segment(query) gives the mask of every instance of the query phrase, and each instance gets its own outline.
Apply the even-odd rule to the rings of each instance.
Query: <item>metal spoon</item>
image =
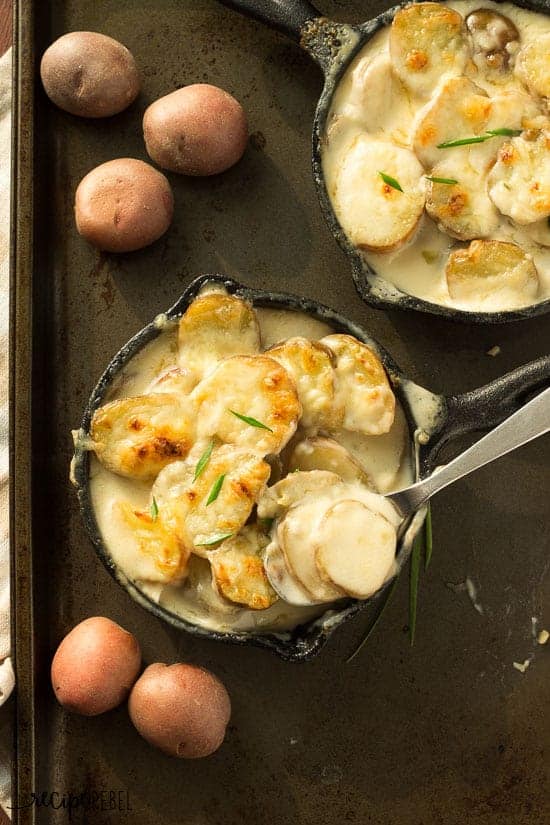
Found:
[[[387,495],[403,518],[401,533],[407,524],[408,518],[432,497],[437,492],[472,472],[536,438],[550,431],[550,387],[531,400],[464,452],[426,478],[405,489]]]

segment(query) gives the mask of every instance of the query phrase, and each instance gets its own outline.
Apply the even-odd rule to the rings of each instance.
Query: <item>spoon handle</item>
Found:
[[[392,494],[388,496],[401,512],[404,517],[415,511],[441,489],[528,442],[550,431],[550,387],[534,398],[464,452],[425,479],[404,490]]]

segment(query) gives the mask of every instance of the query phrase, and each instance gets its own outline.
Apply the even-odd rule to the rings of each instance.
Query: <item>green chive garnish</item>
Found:
[[[239,413],[233,410],[228,411],[239,419],[251,426],[267,430],[273,432],[271,428],[265,424],[253,418]]]
[[[522,133],[522,129],[499,128],[492,130],[487,130],[487,134],[493,136],[518,136]]]
[[[213,450],[214,444],[214,440],[212,440],[207,447],[199,459],[195,468],[195,471],[193,481],[196,481],[200,476],[209,462]]]
[[[386,184],[399,191],[402,192],[404,191],[398,181],[394,178],[381,171],[377,172]]]
[[[195,546],[211,546],[220,543],[225,540],[233,536],[234,535],[233,531],[228,533],[218,535],[206,541],[202,542],[195,542]]]
[[[153,495],[152,502],[150,508],[150,514],[153,521],[156,521],[159,511],[158,505],[155,497]]]
[[[219,494],[225,478],[227,474],[221,474],[215,481],[210,491],[208,498],[206,502],[206,506],[207,506],[214,502],[217,498]]]
[[[431,176],[427,176],[427,180],[429,180],[435,183],[453,185],[458,183],[458,180],[454,179],[446,178]]]
[[[424,527],[425,529],[425,568],[427,571],[431,560],[433,548],[432,520],[431,515],[431,507],[428,502],[427,513]]]
[[[416,537],[413,544],[411,556],[410,576],[409,585],[409,635],[411,647],[414,645],[416,626],[419,576],[420,570],[420,560],[422,555],[423,545],[423,533],[419,533]]]
[[[486,134],[486,135],[447,141],[437,145],[437,149],[449,148],[472,144],[482,143],[486,141],[491,139],[494,135],[490,134]]]

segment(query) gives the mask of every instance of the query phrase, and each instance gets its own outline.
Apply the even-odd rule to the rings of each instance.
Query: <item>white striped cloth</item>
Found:
[[[9,533],[8,529],[9,507],[8,495],[9,419],[8,394],[9,376],[9,272],[10,216],[11,99],[12,51],[10,48],[0,59],[0,515],[0,705],[4,703],[13,691],[15,682],[10,653]],[[0,803],[9,814],[10,796],[10,773],[12,754],[11,720],[0,711]]]

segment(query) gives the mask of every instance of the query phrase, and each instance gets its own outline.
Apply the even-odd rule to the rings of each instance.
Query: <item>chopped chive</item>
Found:
[[[202,542],[195,542],[195,546],[210,546],[221,543],[223,541],[233,536],[234,534],[233,532],[229,532],[229,533],[217,535],[206,541]]]
[[[155,497],[153,495],[152,502],[150,508],[150,514],[153,521],[156,521],[159,511],[158,505]]]
[[[432,176],[426,176],[428,181],[429,180],[435,183],[453,185],[458,183],[458,180],[449,178],[445,178]]]
[[[491,130],[487,130],[487,134],[493,136],[518,136],[522,133],[522,129],[498,128]]]
[[[409,589],[409,631],[410,645],[413,646],[415,637],[416,625],[420,563],[423,547],[423,534],[421,531],[415,538],[412,549],[411,558]]]
[[[425,532],[425,570],[427,570],[431,560],[433,548],[432,520],[431,515],[431,507],[428,502],[427,513],[424,526]]]
[[[207,447],[199,459],[195,468],[195,471],[193,481],[196,481],[200,476],[209,462],[213,450],[214,444],[214,440],[212,440]]]
[[[223,473],[215,481],[210,491],[208,498],[206,502],[206,506],[207,506],[214,502],[217,498],[219,494],[225,478],[227,474]]]
[[[254,427],[264,429],[273,432],[271,428],[265,424],[253,418],[239,413],[233,410],[229,410],[229,412],[241,420],[249,425]]]
[[[437,149],[449,148],[472,144],[482,143],[486,141],[491,139],[494,135],[490,134],[486,134],[486,135],[447,141],[437,145]]]
[[[385,600],[370,623],[362,640],[350,656],[346,660],[346,664],[352,661],[360,652],[374,631],[385,609],[390,601],[397,586],[398,580],[398,576],[396,576],[388,592]]]
[[[398,181],[394,178],[379,170],[378,174],[386,184],[399,191],[402,192],[404,191]]]

